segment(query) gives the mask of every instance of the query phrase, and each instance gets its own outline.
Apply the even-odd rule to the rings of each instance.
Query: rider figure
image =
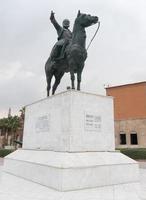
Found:
[[[69,31],[70,21],[67,19],[63,20],[63,24],[62,22],[63,27],[60,26],[56,20],[54,16],[54,14],[52,10],[51,12],[50,19],[56,30],[58,35],[58,40],[54,46],[52,52],[51,51],[51,56],[52,60],[57,61],[55,60],[59,60],[63,58],[64,58],[65,53],[65,49],[72,37],[72,34],[70,30]]]

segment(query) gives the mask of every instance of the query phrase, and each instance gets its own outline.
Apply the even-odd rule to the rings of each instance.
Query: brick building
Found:
[[[140,82],[136,83],[117,86],[109,87],[106,88],[106,94],[109,96],[113,96],[114,98],[114,106],[115,128],[115,135],[116,147],[120,147],[118,148],[125,147],[142,147],[146,148],[146,81],[144,82]]]

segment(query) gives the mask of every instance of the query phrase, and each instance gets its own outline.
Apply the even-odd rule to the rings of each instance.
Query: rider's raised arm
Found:
[[[60,34],[61,30],[62,32],[62,27],[60,26],[56,20],[54,14],[55,14],[52,10],[51,12],[50,19],[52,24],[53,24],[59,36]]]

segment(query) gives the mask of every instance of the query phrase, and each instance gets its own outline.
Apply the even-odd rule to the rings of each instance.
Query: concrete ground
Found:
[[[2,174],[3,159],[1,157],[0,159],[0,182],[2,178],[4,183],[5,184],[0,184],[0,200],[48,200],[48,199],[55,200],[58,194],[57,199],[63,200],[64,199],[72,200],[76,200],[78,196],[76,196],[75,191],[72,195],[72,198],[68,197],[67,194],[66,192],[62,197],[62,194],[57,192],[55,193],[50,189],[48,188],[32,182],[16,177],[13,176],[9,174],[5,174],[4,178],[1,176]],[[141,161],[139,162],[140,170],[140,190],[141,200],[146,200],[146,161]],[[88,190],[86,190],[86,192],[84,200],[97,200],[102,198],[96,196],[96,197],[92,194],[96,191],[90,189],[91,193],[90,197],[88,197]],[[119,190],[119,196],[118,194],[116,198],[112,198],[112,199],[117,200],[127,200],[126,196],[121,196]],[[106,197],[101,199],[107,200],[111,200],[111,199],[104,191],[104,195],[102,195]],[[136,200],[140,198],[132,198],[132,191],[131,193],[131,197],[128,198],[128,200]],[[67,196],[65,199],[63,196]],[[49,197],[51,194],[51,198]],[[131,189],[134,190],[134,188]]]
[[[3,164],[3,158],[0,158],[0,166],[4,165]]]

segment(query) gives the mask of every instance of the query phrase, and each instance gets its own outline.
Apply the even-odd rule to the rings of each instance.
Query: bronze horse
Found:
[[[61,79],[65,72],[70,72],[71,80],[71,88],[75,90],[75,85],[74,83],[75,79],[75,75],[73,74],[77,73],[77,90],[80,90],[80,86],[82,70],[83,70],[85,61],[87,57],[87,52],[85,47],[86,41],[86,35],[85,28],[97,23],[98,22],[98,18],[97,16],[93,16],[81,13],[78,10],[78,14],[75,20],[72,35],[72,39],[68,46],[66,47],[64,59],[59,60],[54,63],[55,62],[51,60],[51,54],[47,61],[45,65],[45,69],[47,82],[47,95],[48,97],[50,92],[51,86],[51,80],[54,75],[55,79],[55,82],[52,89],[52,94],[54,94],[59,84]]]

